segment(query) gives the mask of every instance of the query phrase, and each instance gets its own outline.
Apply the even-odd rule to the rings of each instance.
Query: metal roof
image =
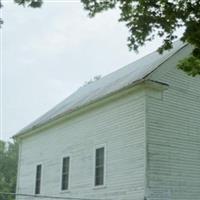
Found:
[[[79,88],[78,90],[64,100],[59,104],[49,111],[16,134],[14,137],[18,136],[27,132],[35,128],[45,124],[50,121],[51,121],[64,114],[71,112],[76,109],[102,98],[110,94],[141,80],[156,69],[156,68],[183,47],[188,45],[180,41],[176,41],[172,50],[166,51],[162,54],[160,54],[156,51],[132,63],[131,63],[124,67],[112,73],[107,75],[99,80]]]

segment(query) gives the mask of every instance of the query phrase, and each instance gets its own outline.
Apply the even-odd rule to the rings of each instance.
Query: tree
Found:
[[[3,23],[2,19],[0,17],[0,29],[1,27],[1,26]],[[1,0],[0,1],[0,10],[1,10],[3,6],[1,2]]]
[[[20,5],[27,6],[29,6],[33,8],[37,8],[42,6],[43,0],[14,0],[14,2]]]
[[[0,140],[0,192],[15,193],[16,185],[17,169],[18,151],[18,146],[16,142],[12,143],[11,142],[7,143],[3,141]],[[0,195],[0,199],[3,200],[14,200],[14,196],[9,196],[1,194]]]
[[[43,1],[41,0],[15,0],[13,1],[19,5],[26,6],[28,6],[34,8],[38,8],[42,6]],[[3,21],[0,17],[0,29],[2,24],[3,24]],[[0,1],[0,9],[2,9],[3,5],[2,6],[1,0]]]
[[[144,45],[146,41],[151,41],[157,36],[163,38],[163,44],[158,50],[160,54],[165,50],[171,49],[173,45],[173,41],[178,37],[174,34],[176,30],[181,27],[185,27],[185,31],[181,39],[182,41],[187,42],[193,45],[194,49],[191,56],[183,60],[179,63],[178,67],[183,70],[190,75],[194,76],[196,75],[200,75],[200,1],[198,0],[131,0],[81,0],[83,4],[85,9],[89,12],[89,17],[94,17],[96,14],[109,9],[113,9],[119,6],[120,12],[120,17],[119,21],[125,22],[130,34],[128,38],[128,45],[130,50],[138,51],[139,47]]]
[[[179,63],[178,67],[183,70],[189,75],[195,76],[200,74],[200,0],[81,0],[85,9],[89,12],[89,16],[93,18],[96,14],[110,9],[114,9],[118,7],[120,11],[120,16],[119,21],[124,22],[129,30],[130,34],[128,38],[128,46],[130,50],[138,51],[138,48],[144,45],[148,41],[152,41],[157,36],[162,38],[163,42],[162,46],[158,50],[158,52],[161,53],[165,50],[171,49],[173,45],[173,41],[178,37],[174,34],[176,30],[181,27],[185,27],[185,31],[181,39],[182,41],[193,45],[194,49],[191,56],[183,60]],[[13,0],[20,5],[29,6],[36,8],[42,6],[42,0]]]

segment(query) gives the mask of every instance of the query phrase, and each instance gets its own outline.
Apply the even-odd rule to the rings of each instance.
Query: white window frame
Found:
[[[94,152],[93,155],[93,188],[96,189],[105,188],[106,186],[106,182],[107,166],[107,148],[106,146],[108,145],[104,144],[98,144],[100,145],[95,145],[93,152]],[[100,148],[104,148],[104,172],[103,181],[103,185],[95,185],[96,171],[96,150]]]
[[[34,175],[35,173],[34,178],[34,187],[33,194],[37,196],[41,195],[42,194],[42,190],[43,186],[42,188],[43,177],[44,167],[43,163],[36,163],[34,169]],[[38,194],[35,193],[36,187],[36,180],[37,166],[38,166],[41,165],[41,170],[40,185],[40,193]]]
[[[61,165],[60,170],[60,184],[59,185],[60,189],[60,193],[65,193],[70,191],[70,187],[71,183],[70,185],[71,180],[70,182],[71,178],[71,155],[69,154],[65,154],[67,155],[62,155],[61,162],[60,167]],[[68,183],[68,189],[63,190],[62,187],[62,178],[63,172],[62,174],[63,163],[63,159],[69,157],[69,168]]]

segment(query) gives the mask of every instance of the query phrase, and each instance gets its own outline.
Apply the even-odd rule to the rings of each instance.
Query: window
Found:
[[[104,170],[105,172],[104,165],[104,161],[105,163],[104,159],[105,155],[104,157],[104,147],[100,147],[102,148],[97,148],[95,154],[95,186],[99,186],[104,185]]]
[[[63,157],[62,168],[62,182],[61,189],[63,190],[67,190],[69,185],[69,169],[70,159],[69,157],[65,157],[64,159]]]
[[[40,164],[41,165],[37,165],[36,168],[36,175],[35,190],[35,194],[40,194],[41,184],[41,175],[42,165]]]

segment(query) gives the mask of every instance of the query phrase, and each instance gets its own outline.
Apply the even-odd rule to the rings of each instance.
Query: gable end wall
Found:
[[[152,91],[148,90],[146,94],[147,108],[146,124],[147,126],[147,182],[146,195],[148,200],[200,200],[200,77],[190,77],[180,70],[176,68],[177,61],[189,54],[192,48],[188,46],[177,53],[150,75],[149,79],[169,84],[169,88],[156,96],[152,95]]]

